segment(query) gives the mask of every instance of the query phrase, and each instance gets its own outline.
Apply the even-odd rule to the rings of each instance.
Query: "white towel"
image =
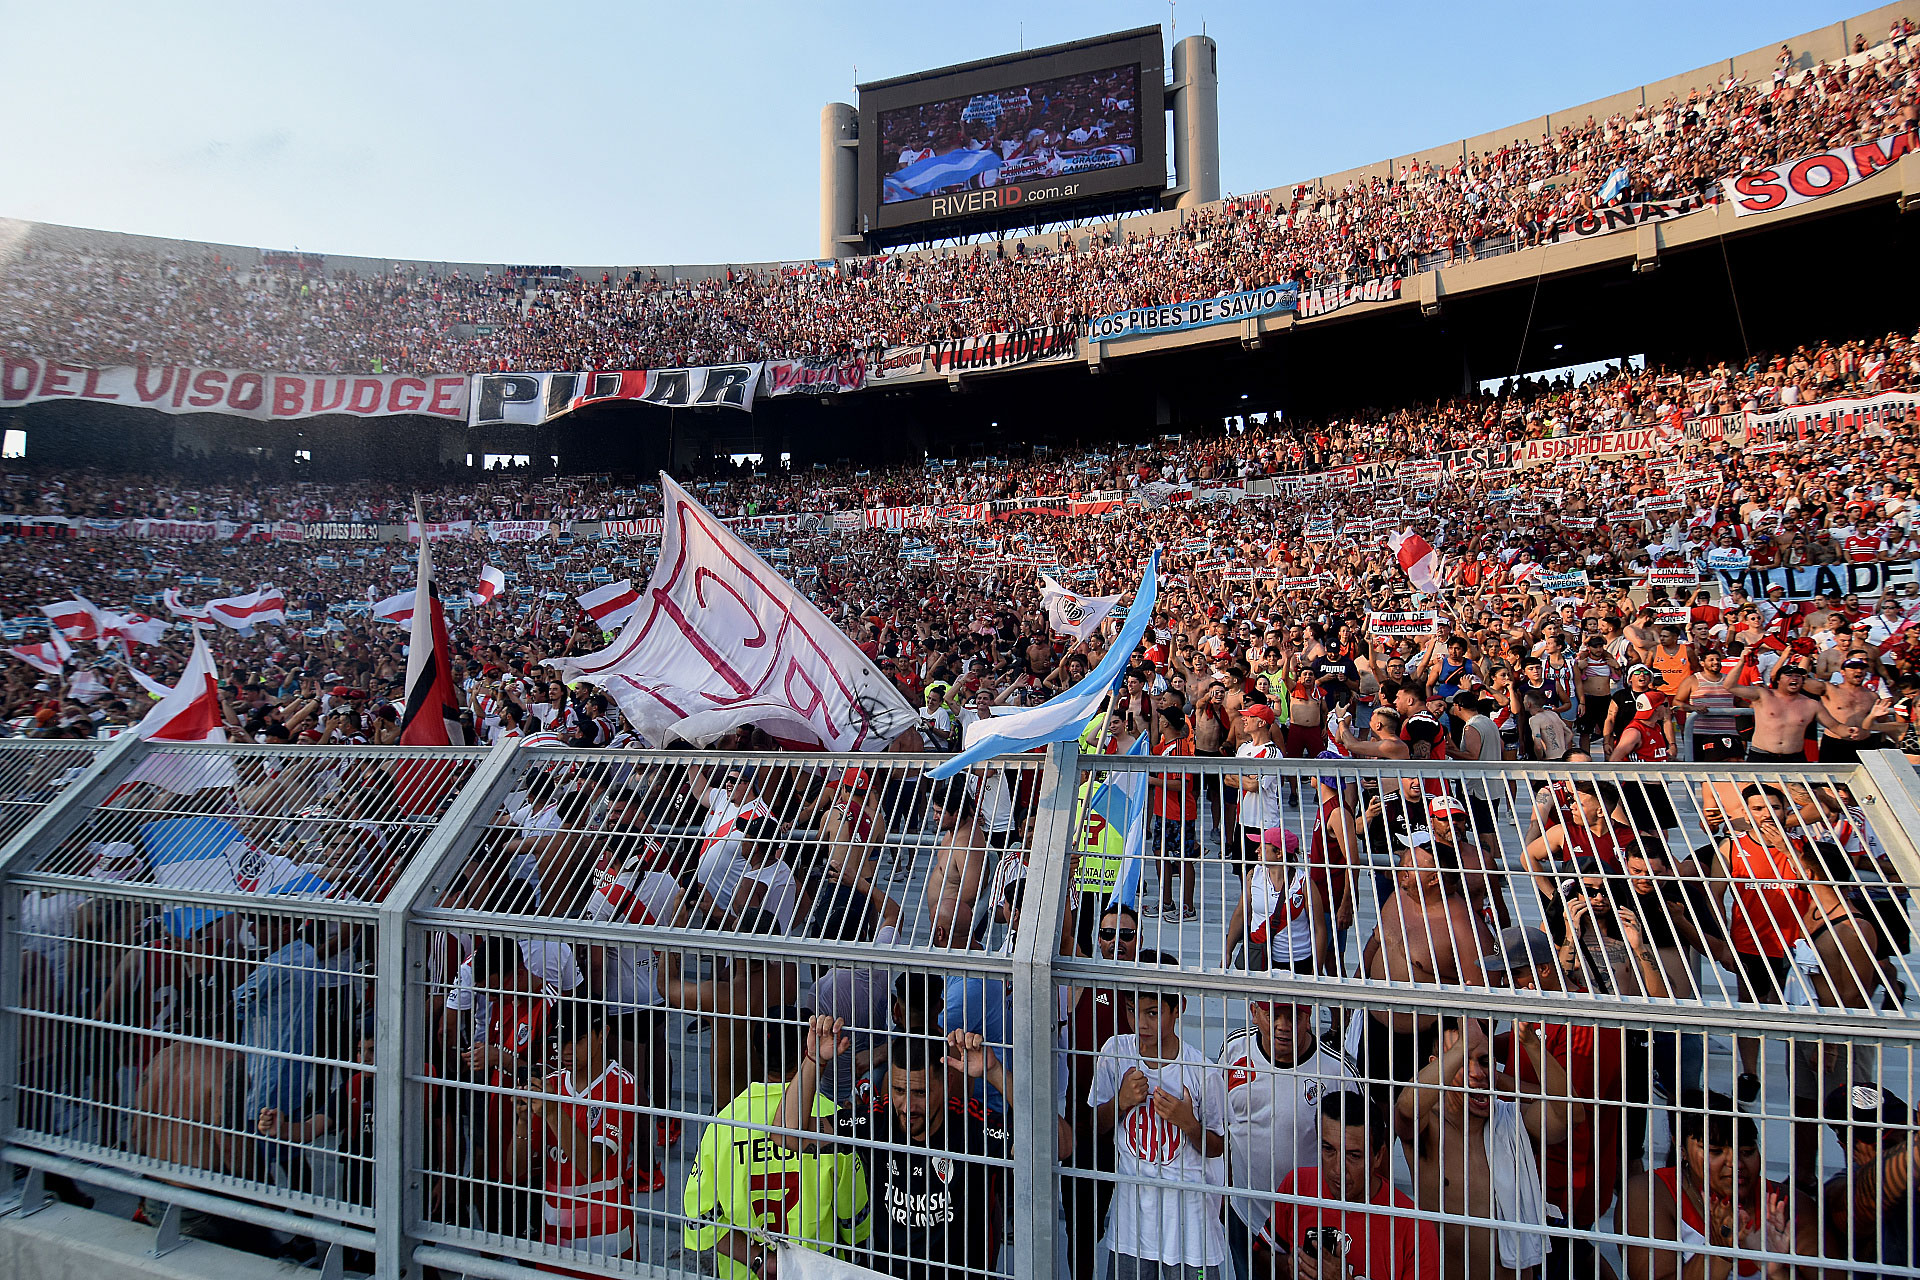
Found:
[[[1548,1253],[1548,1240],[1540,1231],[1524,1229],[1546,1226],[1546,1200],[1543,1181],[1533,1159],[1531,1137],[1525,1125],[1518,1102],[1496,1099],[1484,1131],[1491,1182],[1491,1216],[1515,1226],[1497,1230],[1500,1264],[1507,1269],[1522,1270],[1540,1265]]]

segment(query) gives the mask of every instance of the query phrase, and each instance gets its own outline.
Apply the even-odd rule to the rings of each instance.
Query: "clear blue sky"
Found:
[[[696,263],[810,257],[817,246],[818,112],[827,100],[853,101],[854,78],[877,79],[1012,51],[1027,48],[1168,20],[1168,5],[1144,0],[874,4],[793,2],[449,4],[339,0],[313,5],[0,0],[8,50],[0,163],[0,215],[255,246],[380,256],[593,264]],[[1266,188],[1486,131],[1721,59],[1865,11],[1867,4],[1805,0],[1614,0],[1613,4],[1359,4],[1178,0],[1178,35],[1205,30],[1220,43],[1222,184],[1229,192]]]

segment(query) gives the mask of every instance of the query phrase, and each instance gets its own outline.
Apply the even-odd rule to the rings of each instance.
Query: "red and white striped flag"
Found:
[[[277,588],[267,585],[250,594],[210,601],[207,610],[212,620],[243,633],[249,633],[256,626],[263,623],[283,623],[285,618],[285,597]]]
[[[193,655],[178,681],[143,718],[136,730],[140,737],[153,741],[199,743],[227,741],[217,686],[217,669],[204,637],[196,632]]]
[[[372,617],[376,621],[402,626],[411,626],[415,609],[416,591],[410,589],[385,598],[373,606]]]
[[[65,663],[71,658],[71,650],[59,630],[55,628],[49,642],[8,648],[7,653],[44,674],[57,677],[62,673]]]
[[[1441,590],[1440,557],[1420,534],[1411,531],[1392,534],[1387,541],[1416,591],[1435,595]]]
[[[489,604],[501,594],[505,586],[505,576],[503,570],[487,564],[482,568],[477,591],[470,592],[470,600],[476,607],[483,607]]]
[[[68,641],[98,639],[102,632],[101,610],[82,597],[76,596],[72,599],[42,606],[41,610]]]
[[[117,614],[102,611],[102,639],[117,638],[150,647],[163,643],[168,626],[166,622],[137,612]]]
[[[140,683],[151,692],[158,688],[158,700],[134,730],[139,737],[161,743],[223,743],[228,741],[219,697],[217,667],[204,637],[196,630],[193,654],[176,684],[171,689],[143,679]],[[223,754],[171,753],[146,758],[106,800],[107,806],[142,782],[180,794],[238,785],[232,757]]]
[[[580,605],[603,631],[611,631],[623,625],[640,604],[640,597],[626,578],[576,597]]]
[[[192,622],[207,622],[211,621],[207,606],[190,606],[183,601],[178,588],[168,588],[163,593],[163,602],[168,611],[176,617],[180,617]]]

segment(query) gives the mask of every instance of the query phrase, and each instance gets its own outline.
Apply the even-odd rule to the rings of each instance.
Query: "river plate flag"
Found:
[[[442,602],[433,575],[431,540],[422,538],[418,549],[417,574],[405,686],[406,700],[399,741],[403,747],[465,746],[465,735],[459,719],[459,702],[451,675],[451,647]],[[451,760],[401,762],[396,770],[396,798],[402,812],[412,814],[435,813],[458,777],[458,765]],[[428,602],[428,608],[417,607],[422,599]]]
[[[616,641],[601,651],[546,660],[568,681],[583,680],[604,690],[638,732],[657,745],[675,738],[701,745],[747,723],[788,745],[836,750],[879,750],[919,720],[895,683],[812,603],[679,485],[662,473],[664,521],[661,551],[651,580],[637,596]]]

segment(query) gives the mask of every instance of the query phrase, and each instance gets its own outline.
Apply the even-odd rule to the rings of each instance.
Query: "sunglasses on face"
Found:
[[[1101,941],[1113,941],[1117,938],[1121,940],[1132,941],[1137,937],[1137,930],[1130,928],[1124,929],[1102,928],[1098,932],[1098,936]]]

